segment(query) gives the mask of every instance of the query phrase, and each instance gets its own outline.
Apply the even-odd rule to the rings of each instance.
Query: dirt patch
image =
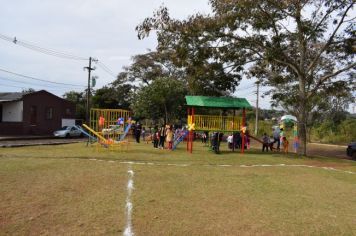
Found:
[[[352,159],[346,155],[346,146],[334,145],[329,145],[313,143],[309,143],[307,146],[307,150],[308,156],[330,157],[334,158],[345,159]],[[260,144],[255,141],[253,141],[251,145],[251,147],[256,148],[262,148],[261,144]],[[289,152],[294,152],[294,149],[292,143],[289,148]]]

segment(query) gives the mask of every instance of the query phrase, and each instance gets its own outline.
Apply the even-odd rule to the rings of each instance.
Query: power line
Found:
[[[97,65],[107,73],[116,79],[117,78],[114,72],[110,69],[103,63],[100,61],[99,62],[98,60]]]
[[[57,51],[52,49],[48,49],[43,47],[41,47],[30,42],[23,41],[19,40],[15,37],[12,37],[14,38],[1,34],[0,35],[0,39],[2,39],[6,41],[11,42],[15,44],[26,48],[34,51],[52,56],[58,57],[66,59],[77,60],[88,60],[87,58],[74,55],[62,52]]]
[[[20,40],[15,37],[11,37],[1,34],[0,35],[0,39],[7,41],[34,51],[48,55],[66,59],[77,60],[88,60],[88,58],[62,52],[54,50],[55,49],[50,49],[39,46],[34,43],[23,40]],[[103,69],[104,73],[105,72],[111,76],[116,79],[117,77],[115,73],[101,61],[98,61],[98,66]]]
[[[12,85],[2,84],[0,83],[1,86],[10,87],[21,88],[22,89],[26,87],[27,86],[20,87],[22,86],[18,86]]]
[[[54,87],[64,89],[73,88],[71,87],[67,87],[69,86],[60,87],[63,85],[52,85],[40,84],[28,82],[27,81],[17,80],[12,78],[8,78],[0,77],[0,80],[4,80],[17,83],[26,84],[34,86],[43,87],[53,88]]]
[[[9,87],[18,88],[22,89],[31,88],[30,86],[20,86],[14,85],[4,84],[0,83],[0,86],[5,87]],[[49,88],[51,89],[45,89],[48,91],[59,92],[57,91],[65,92],[67,91],[60,89],[53,89]],[[37,90],[36,88],[35,90]]]
[[[11,74],[22,77],[34,80],[50,83],[54,84],[65,85],[73,86],[78,87],[84,87],[86,86],[80,85],[72,84],[56,82],[51,81],[37,78],[30,76],[25,75],[13,72],[3,69],[0,68],[0,72],[1,71]]]

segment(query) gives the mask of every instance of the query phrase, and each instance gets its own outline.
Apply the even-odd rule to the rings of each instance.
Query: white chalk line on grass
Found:
[[[131,164],[129,165],[128,176],[127,190],[126,205],[126,227],[123,234],[125,236],[132,236],[134,235],[132,227],[132,215],[133,205],[131,199],[132,192],[134,189],[134,183],[133,179],[134,175]]]
[[[356,174],[356,172],[349,171],[337,169],[332,167],[325,167],[308,165],[300,164],[264,164],[244,165],[240,165],[220,164],[204,164],[200,166],[213,167],[235,167],[246,168],[267,167],[296,167],[315,168],[324,169],[324,170],[341,172],[349,174]],[[129,161],[116,161],[111,160],[106,162],[114,163],[116,162],[122,164],[138,165],[159,166],[172,166],[181,167],[196,166],[199,164],[184,164],[164,163],[143,162]],[[91,160],[97,160],[95,159],[88,159]]]

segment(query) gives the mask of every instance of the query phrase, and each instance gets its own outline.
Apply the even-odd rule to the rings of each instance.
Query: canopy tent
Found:
[[[295,116],[291,115],[285,115],[281,117],[281,122],[290,123],[295,122],[295,123],[297,122],[297,118]]]

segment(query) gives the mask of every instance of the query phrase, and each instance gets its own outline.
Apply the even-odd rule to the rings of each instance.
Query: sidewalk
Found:
[[[88,140],[85,138],[72,138],[68,139],[60,138],[46,137],[48,138],[41,136],[42,137],[34,136],[36,137],[30,136],[26,136],[26,138],[18,139],[0,139],[0,148],[17,147],[29,146],[48,145],[56,145],[65,144],[76,143],[85,142]]]
[[[26,140],[43,139],[47,139],[54,138],[53,136],[49,135],[41,135],[43,136],[37,135],[9,135],[5,136],[0,136],[0,141],[4,141],[19,140]]]

